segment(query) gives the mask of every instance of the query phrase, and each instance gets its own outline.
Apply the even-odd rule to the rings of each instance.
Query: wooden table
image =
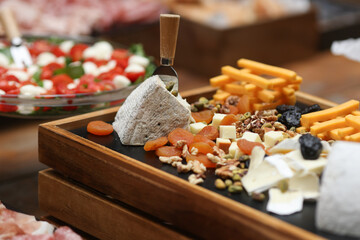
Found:
[[[37,153],[37,125],[46,121],[14,119],[10,118],[0,117],[0,200],[10,207],[16,210],[35,215],[39,217],[45,213],[37,208],[37,172],[46,167],[38,162]],[[327,52],[322,52],[304,61],[291,63],[284,66],[295,71],[305,79],[300,90],[339,103],[352,98],[359,99],[360,93],[360,63],[354,62],[343,57],[334,56]],[[177,68],[179,74],[180,90],[187,90],[208,85],[208,79]]]

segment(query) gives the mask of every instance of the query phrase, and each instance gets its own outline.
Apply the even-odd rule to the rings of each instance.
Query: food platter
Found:
[[[41,162],[51,167],[64,176],[76,180],[82,184],[168,223],[187,233],[191,233],[200,238],[230,238],[234,236],[243,236],[250,239],[261,238],[282,239],[286,238],[297,239],[319,239],[323,237],[336,239],[341,237],[324,233],[316,230],[314,223],[315,203],[306,203],[304,210],[300,213],[285,217],[280,217],[268,214],[265,210],[265,204],[256,202],[247,197],[246,194],[230,195],[214,188],[210,171],[202,187],[193,185],[185,181],[187,174],[179,174],[173,168],[163,165],[153,153],[145,153],[141,147],[122,146],[116,134],[105,137],[96,137],[86,133],[85,128],[88,122],[95,120],[113,121],[118,108],[111,108],[106,110],[86,114],[41,125],[39,131],[39,156]],[[323,108],[329,108],[336,104],[304,93],[296,93],[299,105],[317,103]],[[209,97],[214,93],[214,89],[210,87],[193,90],[182,94],[191,103],[201,96]]]

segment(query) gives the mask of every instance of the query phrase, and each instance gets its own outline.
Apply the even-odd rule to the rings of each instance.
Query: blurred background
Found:
[[[175,67],[179,75],[179,90],[187,90],[209,85],[209,78],[220,74],[221,65],[235,65],[238,58],[247,58],[269,64],[281,66],[294,70],[303,78],[302,91],[340,103],[352,98],[358,99],[360,91],[360,63],[331,53],[330,49],[333,42],[360,36],[360,2],[353,0],[201,0],[162,0],[156,1],[141,0],[0,0],[0,8],[9,7],[14,12],[22,33],[27,37],[42,35],[46,37],[69,36],[75,37],[83,36],[106,40],[127,46],[140,42],[148,55],[154,56],[157,61],[159,57],[159,13],[175,13],[181,15],[179,34],[175,62]],[[37,125],[45,120],[25,120],[0,117],[0,199],[11,208],[39,216],[43,214],[37,205],[37,171],[46,167],[37,161]],[[5,32],[0,28],[0,36]]]

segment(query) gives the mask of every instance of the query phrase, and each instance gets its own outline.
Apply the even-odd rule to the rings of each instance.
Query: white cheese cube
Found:
[[[216,141],[216,146],[223,150],[225,153],[229,153],[229,149],[231,145],[231,141],[229,139],[217,138]]]
[[[118,89],[123,88],[129,86],[131,83],[131,81],[126,77],[122,75],[116,75],[113,80],[113,82],[117,90]]]
[[[341,235],[346,235],[360,238],[360,196],[359,192],[360,186],[360,176],[359,172],[360,166],[359,156],[360,148],[360,143],[338,141],[332,145],[331,151],[328,157],[328,163],[324,171],[322,178],[322,183],[320,189],[320,196],[317,205],[315,221],[316,227],[320,230],[326,231]]]
[[[246,139],[247,141],[256,142],[262,143],[260,136],[256,133],[251,132],[247,131],[246,131],[241,138],[242,139]]]
[[[196,134],[200,132],[205,126],[206,126],[208,125],[201,122],[196,122],[198,123],[191,123],[190,125],[190,129],[191,133]]]
[[[229,154],[235,159],[237,159],[244,154],[242,152],[239,148],[236,142],[232,142],[229,148]]]
[[[273,188],[269,190],[269,200],[267,206],[267,211],[272,212],[279,215],[288,215],[301,211],[303,207],[303,199],[302,195],[300,191],[287,191],[283,193],[278,189],[277,188]]]
[[[226,115],[226,114],[215,113],[213,117],[211,125],[217,128],[220,124],[220,123],[222,120]]]
[[[276,143],[281,141],[284,138],[283,133],[282,131],[269,131],[264,134],[264,142],[266,147],[273,147]]]
[[[224,126],[219,126],[219,134],[220,138],[231,139],[235,139],[236,137],[236,126],[232,125],[222,125]]]

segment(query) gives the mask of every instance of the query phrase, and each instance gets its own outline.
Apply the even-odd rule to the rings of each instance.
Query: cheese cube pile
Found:
[[[313,135],[325,140],[338,140],[353,141],[360,142],[360,111],[358,111],[359,105],[359,101],[355,100],[351,100],[349,101],[331,108],[320,111],[315,112],[302,115],[301,119],[301,123],[302,127],[297,128],[297,132],[308,131]]]
[[[293,71],[286,69],[268,65],[261,63],[245,59],[241,59],[237,61],[237,65],[243,69],[239,69],[229,66],[225,66],[221,68],[222,75],[211,78],[210,81],[211,86],[219,87],[216,93],[213,97],[214,100],[223,102],[231,95],[241,96],[246,95],[249,97],[249,105],[250,111],[259,110],[272,109],[281,104],[285,104],[294,105],[296,101],[295,92],[299,89],[303,79]],[[269,79],[264,77],[266,76],[264,75],[272,77]]]

